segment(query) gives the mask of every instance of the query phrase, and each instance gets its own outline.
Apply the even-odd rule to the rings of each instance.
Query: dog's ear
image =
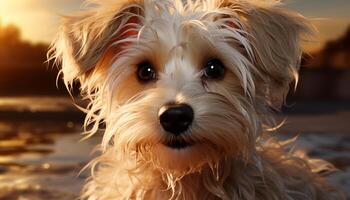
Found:
[[[106,48],[117,38],[124,38],[128,36],[132,36],[136,37],[135,34],[137,23],[140,22],[143,10],[141,0],[120,0],[116,1],[90,1],[95,2],[89,10],[84,12],[81,12],[73,16],[67,16],[63,18],[55,40],[52,44],[49,53],[49,59],[53,59],[61,65],[64,80],[67,85],[71,84],[74,80],[79,79],[80,81],[85,78],[86,73],[92,70],[100,60],[102,55],[106,52]]]
[[[280,1],[274,0],[224,0],[220,1],[221,7],[231,8],[233,12],[238,13],[252,47],[254,57],[253,62],[260,74],[257,78],[257,91],[263,93],[271,106],[278,108],[284,103],[285,97],[289,90],[289,87],[294,80],[297,84],[298,78],[298,71],[302,53],[301,44],[302,40],[307,36],[311,36],[314,32],[314,28],[304,17],[297,13],[287,10],[281,6]]]

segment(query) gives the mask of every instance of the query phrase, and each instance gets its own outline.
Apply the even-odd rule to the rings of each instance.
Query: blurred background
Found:
[[[68,200],[76,198],[87,174],[76,175],[91,157],[91,152],[100,139],[96,137],[80,143],[81,124],[85,116],[73,106],[73,102],[68,96],[65,88],[59,78],[56,87],[57,69],[45,63],[48,46],[56,32],[60,14],[67,14],[80,9],[81,0],[0,0],[0,200]],[[318,29],[319,33],[315,41],[304,44],[305,54],[303,58],[299,85],[296,92],[288,98],[287,105],[278,116],[279,120],[287,119],[285,126],[280,129],[278,137],[287,139],[298,135],[297,147],[308,151],[311,156],[325,159],[333,163],[340,171],[336,174],[330,175],[329,179],[343,189],[350,199],[350,11],[350,0],[294,0],[285,2],[287,7],[297,11],[310,18]]]

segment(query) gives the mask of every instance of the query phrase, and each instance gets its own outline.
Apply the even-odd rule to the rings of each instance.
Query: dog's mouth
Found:
[[[170,148],[177,149],[182,149],[192,146],[194,143],[190,141],[186,140],[182,138],[173,138],[164,142],[164,145]]]

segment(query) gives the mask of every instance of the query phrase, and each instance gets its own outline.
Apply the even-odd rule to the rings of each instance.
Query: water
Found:
[[[77,110],[73,107],[70,99],[64,98],[41,97],[39,98],[4,98],[0,99],[0,195],[0,200],[64,200],[74,199],[77,197],[86,177],[86,171],[79,175],[80,171],[87,163],[92,158],[91,153],[99,139],[95,137],[88,140],[79,142],[82,138],[81,133],[81,123],[82,119]]]
[[[53,133],[42,140],[42,143],[27,145],[25,149],[21,150],[9,150],[6,156],[2,156],[0,162],[2,166],[0,169],[0,199],[6,200],[15,199],[54,199],[73,199],[77,197],[86,176],[84,173],[78,177],[78,173],[90,158],[89,154],[95,145],[90,142],[77,142],[80,138],[79,134],[69,134],[65,135]],[[9,143],[13,147],[19,148],[20,144]],[[38,137],[33,135],[25,137]]]
[[[39,129],[35,128],[40,124],[37,122],[33,122],[29,125],[28,122],[17,122],[12,125],[10,121],[0,124],[0,127],[7,127],[7,133],[1,132],[0,151],[0,199],[4,199],[8,200],[15,199],[28,199],[33,200],[40,199],[72,199],[76,198],[86,177],[84,173],[78,177],[79,172],[91,158],[90,153],[97,143],[97,138],[93,138],[89,140],[80,142],[81,136],[76,125],[71,122],[67,124],[54,122],[54,123],[45,122],[43,127]],[[13,126],[13,132],[10,131]],[[17,132],[14,130],[21,130]]]
[[[5,111],[3,110],[8,110],[21,112],[26,111],[35,112],[52,111],[56,111],[58,112],[75,110],[75,108],[71,99],[66,97],[47,97],[43,96],[45,97],[15,97],[17,98],[11,97],[1,97],[0,100],[0,110]]]
[[[88,175],[88,171],[78,175],[80,171],[92,157],[91,153],[100,140],[99,136],[80,142],[81,123],[84,116],[72,106],[72,101],[68,98],[39,97],[35,98],[26,98],[0,98],[0,200],[72,200],[77,198],[85,179]],[[330,180],[346,191],[350,198],[350,138],[348,132],[338,132],[332,129],[323,128],[324,132],[319,132],[318,127],[311,128],[309,127],[303,128],[304,120],[315,121],[315,116],[303,114],[298,116],[294,114],[291,118],[291,130],[300,130],[307,134],[300,134],[296,147],[307,150],[312,156],[325,159],[333,163],[340,169],[339,173],[331,176]],[[328,121],[332,119],[341,119],[345,113],[337,114],[324,116],[318,115],[319,121]],[[295,135],[283,134],[280,138],[287,139]],[[350,130],[342,125],[342,130]],[[301,118],[303,123],[298,123]],[[282,132],[289,132],[287,129]]]

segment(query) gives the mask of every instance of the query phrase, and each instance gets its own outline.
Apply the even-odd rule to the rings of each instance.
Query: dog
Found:
[[[334,200],[345,199],[336,188],[328,183],[323,174],[333,170],[333,166],[325,161],[308,158],[303,151],[286,150],[293,141],[279,141],[273,134],[278,127],[272,114],[282,106],[290,87],[297,84],[299,64],[301,57],[301,42],[314,34],[315,30],[310,22],[299,14],[285,9],[280,1],[272,0],[158,0],[90,0],[86,10],[73,15],[64,17],[49,54],[61,68],[65,85],[70,90],[74,83],[79,83],[82,96],[90,102],[86,109],[85,132],[88,137],[102,130],[103,136],[99,149],[101,154],[89,164],[92,172],[81,194],[81,199],[94,200],[142,199],[149,200],[177,199],[182,200],[222,199],[227,200]]]

